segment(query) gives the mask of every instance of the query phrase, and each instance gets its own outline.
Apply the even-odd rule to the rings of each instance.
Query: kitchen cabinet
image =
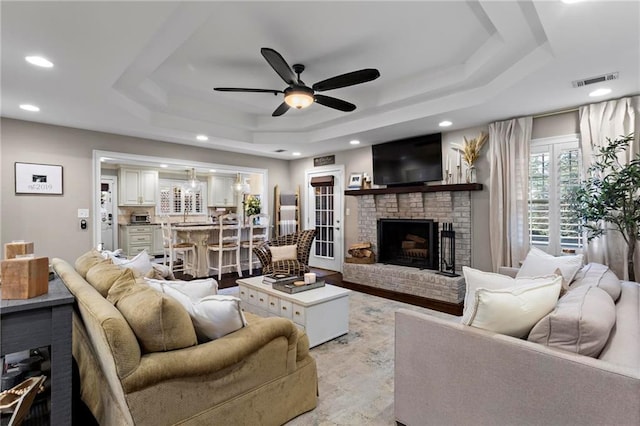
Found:
[[[212,207],[234,207],[236,203],[235,193],[233,187],[235,180],[233,177],[227,176],[210,176],[209,189],[208,205]]]
[[[119,184],[118,205],[123,206],[155,206],[158,189],[158,172],[154,170],[145,170],[121,168],[119,171]]]
[[[152,224],[148,225],[120,225],[120,242],[122,250],[126,256],[134,256],[145,250],[151,255],[162,254],[162,238],[160,233],[160,241],[159,245],[160,249],[158,251],[158,244],[156,244],[157,234],[158,229],[161,233],[161,227],[156,224]]]

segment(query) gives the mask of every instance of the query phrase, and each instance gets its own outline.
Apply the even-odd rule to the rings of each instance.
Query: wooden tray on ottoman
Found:
[[[293,294],[325,286],[325,280],[319,280],[314,283],[302,285],[300,286],[296,286],[292,283],[273,283],[272,288],[276,290],[291,294]]]

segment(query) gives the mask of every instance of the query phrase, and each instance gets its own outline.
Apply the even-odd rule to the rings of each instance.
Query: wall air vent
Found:
[[[279,153],[286,152],[286,150],[284,149],[278,149],[273,152]]]
[[[578,80],[572,81],[572,87],[577,88],[592,84],[613,80],[617,80],[619,77],[619,72],[613,72],[615,73],[610,73],[594,77]]]

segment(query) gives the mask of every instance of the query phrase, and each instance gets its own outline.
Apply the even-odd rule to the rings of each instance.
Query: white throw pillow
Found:
[[[218,284],[216,280],[212,278],[193,280],[189,281],[177,280],[161,280],[149,278],[145,278],[145,280],[152,288],[162,292],[162,286],[165,285],[180,291],[189,297],[192,302],[197,302],[204,297],[217,294],[218,290]]]
[[[480,288],[491,289],[502,289],[511,287],[520,284],[543,282],[553,279],[557,275],[553,274],[537,277],[529,277],[516,279],[506,275],[482,271],[465,266],[462,268],[465,279],[466,290],[464,302],[463,315],[461,319],[461,324],[469,324],[473,306],[475,302],[475,291]]]
[[[270,246],[269,249],[271,252],[272,258],[272,262],[284,260],[297,260],[297,246],[295,243],[294,245],[276,246]]]
[[[191,300],[189,296],[181,291],[168,285],[160,281],[160,291],[173,298],[179,302],[185,309],[189,313],[197,335],[200,341],[206,341],[216,339],[246,326],[246,320],[240,308],[240,299],[234,296],[218,295],[206,296],[195,302]]]
[[[240,299],[236,297],[227,295],[215,295],[205,297],[195,304],[195,316],[192,317],[196,333],[201,340],[207,340],[216,339],[238,330],[247,325],[246,321],[240,306]]]
[[[563,286],[567,288],[583,265],[583,255],[579,254],[574,256],[562,256],[556,257],[545,252],[535,247],[532,247],[526,257],[515,278],[526,277],[531,277],[552,274],[554,274],[558,268],[562,274],[563,280]]]
[[[550,278],[543,282],[519,284],[510,288],[500,289],[490,289],[478,288],[475,293],[475,302],[472,309],[469,325],[498,333],[520,338],[527,336],[536,323],[554,309],[558,300],[562,279],[561,275]]]
[[[126,259],[115,257],[111,257],[114,264],[115,264],[122,268],[128,268],[132,270],[139,275],[144,276],[153,269],[153,265],[146,250],[144,250],[131,259]]]

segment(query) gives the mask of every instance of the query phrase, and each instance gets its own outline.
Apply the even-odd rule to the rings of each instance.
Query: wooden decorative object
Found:
[[[370,256],[372,257],[357,258],[359,257],[346,257],[345,260],[346,263],[363,264],[374,264],[375,262],[375,256]]]
[[[411,234],[407,234],[409,235],[406,235],[405,240],[414,241],[417,243],[422,244],[424,244],[428,241],[424,238],[416,235]]]
[[[4,244],[4,259],[6,260],[15,258],[20,255],[34,254],[34,246],[33,242],[12,242]]]
[[[48,257],[40,257],[38,258],[17,258],[2,261],[0,266],[2,279],[2,299],[27,299],[48,293],[48,288],[49,266]]]
[[[345,262],[349,263],[372,264],[375,263],[375,253],[371,249],[371,242],[361,242],[350,245],[348,252],[352,257],[345,257]]]

